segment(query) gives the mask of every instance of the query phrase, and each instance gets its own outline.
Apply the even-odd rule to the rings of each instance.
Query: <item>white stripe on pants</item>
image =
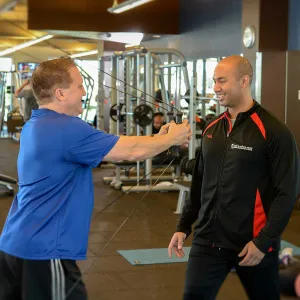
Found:
[[[53,259],[55,260],[50,260],[51,268],[51,272],[52,300],[64,300],[65,298],[65,278],[64,273],[61,262],[59,259]]]

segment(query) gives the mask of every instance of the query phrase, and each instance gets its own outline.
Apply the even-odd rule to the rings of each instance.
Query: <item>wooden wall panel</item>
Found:
[[[112,6],[114,0],[53,0],[49,1],[33,0],[28,0],[28,28],[32,30],[67,30],[84,31],[107,32],[141,32],[147,34],[179,34],[179,0],[156,0],[126,12],[119,14],[110,14],[106,9]]]

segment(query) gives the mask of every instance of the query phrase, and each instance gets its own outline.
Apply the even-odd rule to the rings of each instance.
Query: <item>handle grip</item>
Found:
[[[177,158],[180,157],[180,146],[171,146],[168,150],[168,155],[170,155]],[[183,113],[182,112],[178,112],[176,115],[176,124],[182,124],[182,117]],[[172,115],[174,121],[174,114],[172,111],[172,114],[167,113],[169,114],[167,115]]]

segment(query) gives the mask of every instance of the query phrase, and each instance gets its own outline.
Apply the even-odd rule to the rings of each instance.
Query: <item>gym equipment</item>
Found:
[[[78,68],[83,79],[83,83],[85,88],[86,94],[86,95],[82,97],[82,103],[83,111],[81,115],[81,117],[85,122],[87,119],[88,113],[90,106],[90,100],[91,100],[94,88],[94,80],[77,62],[76,65]],[[84,114],[85,111],[85,116]]]
[[[189,256],[190,248],[191,247],[183,247],[184,253],[185,251],[185,255],[186,256],[181,259],[177,258],[175,254],[171,259],[168,255],[168,250],[167,248],[145,249],[123,250],[117,250],[118,253],[124,258],[132,265],[135,266],[142,265],[159,264],[174,263],[178,263],[187,262]]]
[[[8,192],[12,197],[14,194],[14,190],[12,186],[9,184],[17,184],[17,180],[9,176],[2,174],[0,174],[0,184],[1,186],[5,186],[8,190]]]
[[[177,207],[175,212],[173,213],[177,214],[181,214],[184,204],[186,200],[189,196],[191,184],[191,181],[178,181],[173,184],[178,188],[179,192],[177,203]]]
[[[156,91],[155,96],[157,102],[162,103],[163,103],[162,90],[160,89]],[[170,94],[167,90],[167,96],[169,100],[170,98]]]
[[[185,157],[181,160],[180,165],[180,169],[181,173],[183,173],[187,175],[192,175],[196,160],[196,158],[194,158],[190,160],[189,159],[188,157]]]
[[[151,124],[153,122],[154,116],[154,112],[152,108],[148,105],[144,104],[141,104],[134,109],[133,117],[134,123],[140,126],[144,127]]]
[[[196,158],[192,158],[194,159],[189,160],[186,165],[186,173],[190,175],[192,175],[196,161]]]
[[[3,129],[5,113],[5,106],[6,108],[5,99],[5,90],[6,78],[6,74],[5,72],[1,72],[0,75],[0,133]]]
[[[20,114],[16,113],[13,113],[11,112],[7,114],[7,130],[10,135],[12,135],[15,133],[19,132],[19,130],[18,128],[23,126],[24,125],[24,121],[22,116]]]
[[[112,105],[112,106],[110,110],[110,118],[115,122],[119,121],[118,120],[118,118],[120,122],[124,122],[125,120],[125,114],[127,113],[121,113],[122,109],[124,106],[125,105],[121,103],[119,106],[119,108],[117,104]]]
[[[173,146],[168,149],[168,154],[173,157],[179,158],[180,156],[180,146]],[[183,113],[181,112],[177,112],[176,116],[175,121],[177,124],[182,124],[182,117]],[[169,119],[169,123],[170,122],[174,120],[174,111],[172,110],[168,112]]]
[[[145,135],[152,135],[152,130],[151,123],[153,122],[154,114],[154,108],[159,111],[171,109],[172,114],[174,117],[174,111],[179,112],[180,108],[180,97],[181,80],[184,81],[186,90],[190,88],[189,79],[186,60],[180,52],[172,49],[156,49],[136,48],[133,50],[129,50],[122,52],[115,52],[113,56],[99,58],[99,77],[103,78],[104,74],[109,75],[109,86],[99,82],[99,90],[103,92],[103,87],[110,87],[109,96],[112,107],[110,111],[110,133],[120,135],[122,131],[127,135],[140,135],[140,127],[145,127],[143,131]],[[138,185],[134,187],[128,187],[132,192],[150,191],[155,191],[178,190],[171,182],[171,186],[161,186],[151,187],[152,181],[151,171],[153,160],[148,158],[143,164],[144,170],[144,174],[148,174],[145,179],[143,185]],[[114,187],[120,188],[122,186],[121,175],[121,166],[116,165],[116,176],[111,183]],[[171,71],[175,69],[176,76],[176,86],[174,94],[172,96],[174,100],[171,105]],[[171,148],[168,154],[172,159],[180,157],[179,148]],[[176,165],[176,171],[173,179],[178,178],[180,174],[179,165],[179,161]],[[139,182],[140,162],[136,162],[137,182]],[[104,71],[106,62],[110,63],[111,75]],[[176,115],[176,122],[181,124],[182,112]],[[102,110],[101,101],[98,101],[97,115]],[[157,89],[161,92],[157,93],[158,99],[153,98]],[[124,94],[124,98],[121,100],[120,93]],[[127,187],[123,187],[122,190],[127,192]],[[167,72],[168,78],[167,83],[165,76]],[[161,61],[167,58],[167,62]]]
[[[118,105],[116,104],[113,105],[110,110],[110,116],[113,121],[116,122],[119,120],[121,123],[125,121],[126,117],[126,115],[131,115],[133,114],[133,120],[135,124],[144,127],[151,124],[153,122],[154,116],[154,112],[152,108],[148,105],[147,104],[143,104],[139,105],[135,108],[133,113],[122,111],[122,109],[126,107],[122,103]]]
[[[104,183],[108,184],[116,189],[120,189],[123,187],[123,183],[131,183],[135,182],[139,180],[139,176],[125,176],[121,176],[121,168],[130,168],[135,167],[137,163],[135,162],[125,161],[121,161],[123,162],[115,162],[116,168],[116,176],[114,177],[103,177],[103,179]],[[174,174],[170,174],[161,176],[159,175],[161,174],[155,175],[152,174],[152,179],[156,181],[159,177],[159,181],[169,181],[174,179]],[[154,161],[153,167],[155,168],[161,164],[162,160],[162,159],[158,157],[157,156],[156,162],[154,159],[153,163]],[[162,168],[166,167],[171,161],[172,159],[170,158],[166,160],[165,160],[164,164],[160,166]],[[175,160],[171,166],[177,168],[179,165]],[[138,162],[140,163],[140,167],[145,167],[145,162]],[[145,183],[145,180],[140,181]]]
[[[187,90],[185,94],[182,98],[183,99],[187,102],[188,105],[190,102],[190,89],[187,89]],[[197,98],[200,97],[200,93],[199,95],[198,91],[196,91],[196,96]]]
[[[192,174],[196,160],[197,155],[198,156],[200,149],[200,147],[197,147],[195,151],[195,158],[189,159],[189,157],[187,156],[185,156],[181,159],[180,164],[180,172],[185,174],[188,175],[192,175]]]
[[[186,173],[186,164],[189,160],[187,156],[186,156],[184,157],[183,157],[180,163],[180,172],[182,173]]]
[[[126,176],[119,176],[118,178],[116,177],[105,177],[104,176],[103,181],[108,184],[112,187],[118,190],[122,188],[124,183],[129,183],[131,184],[137,181],[139,177],[135,176],[128,177]],[[173,180],[173,176],[171,175],[166,175],[160,176],[160,174],[156,175],[153,175],[152,173],[152,178],[153,180],[164,181],[169,181]],[[144,180],[139,180],[140,183],[144,183],[146,181]]]

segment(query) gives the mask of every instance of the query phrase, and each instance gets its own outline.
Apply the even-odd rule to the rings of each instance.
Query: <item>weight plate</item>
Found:
[[[196,162],[196,159],[194,158],[190,160],[189,160],[187,164],[186,165],[186,172],[184,173],[191,175],[193,174],[194,167]]]
[[[185,168],[187,161],[188,163],[188,159],[189,160],[187,156],[186,156],[182,158],[180,162],[180,171],[181,173],[185,173],[186,171],[185,172],[186,166]]]
[[[141,104],[134,109],[133,118],[135,124],[140,126],[144,127],[151,124],[153,122],[154,116],[154,112],[152,108],[148,105],[144,104]]]
[[[110,112],[110,118],[115,122],[117,122],[118,117],[118,113],[117,104],[115,104],[111,107]],[[121,103],[120,105],[119,120],[120,122],[124,122],[125,120],[125,115],[123,115],[121,114],[123,106],[125,105]]]

